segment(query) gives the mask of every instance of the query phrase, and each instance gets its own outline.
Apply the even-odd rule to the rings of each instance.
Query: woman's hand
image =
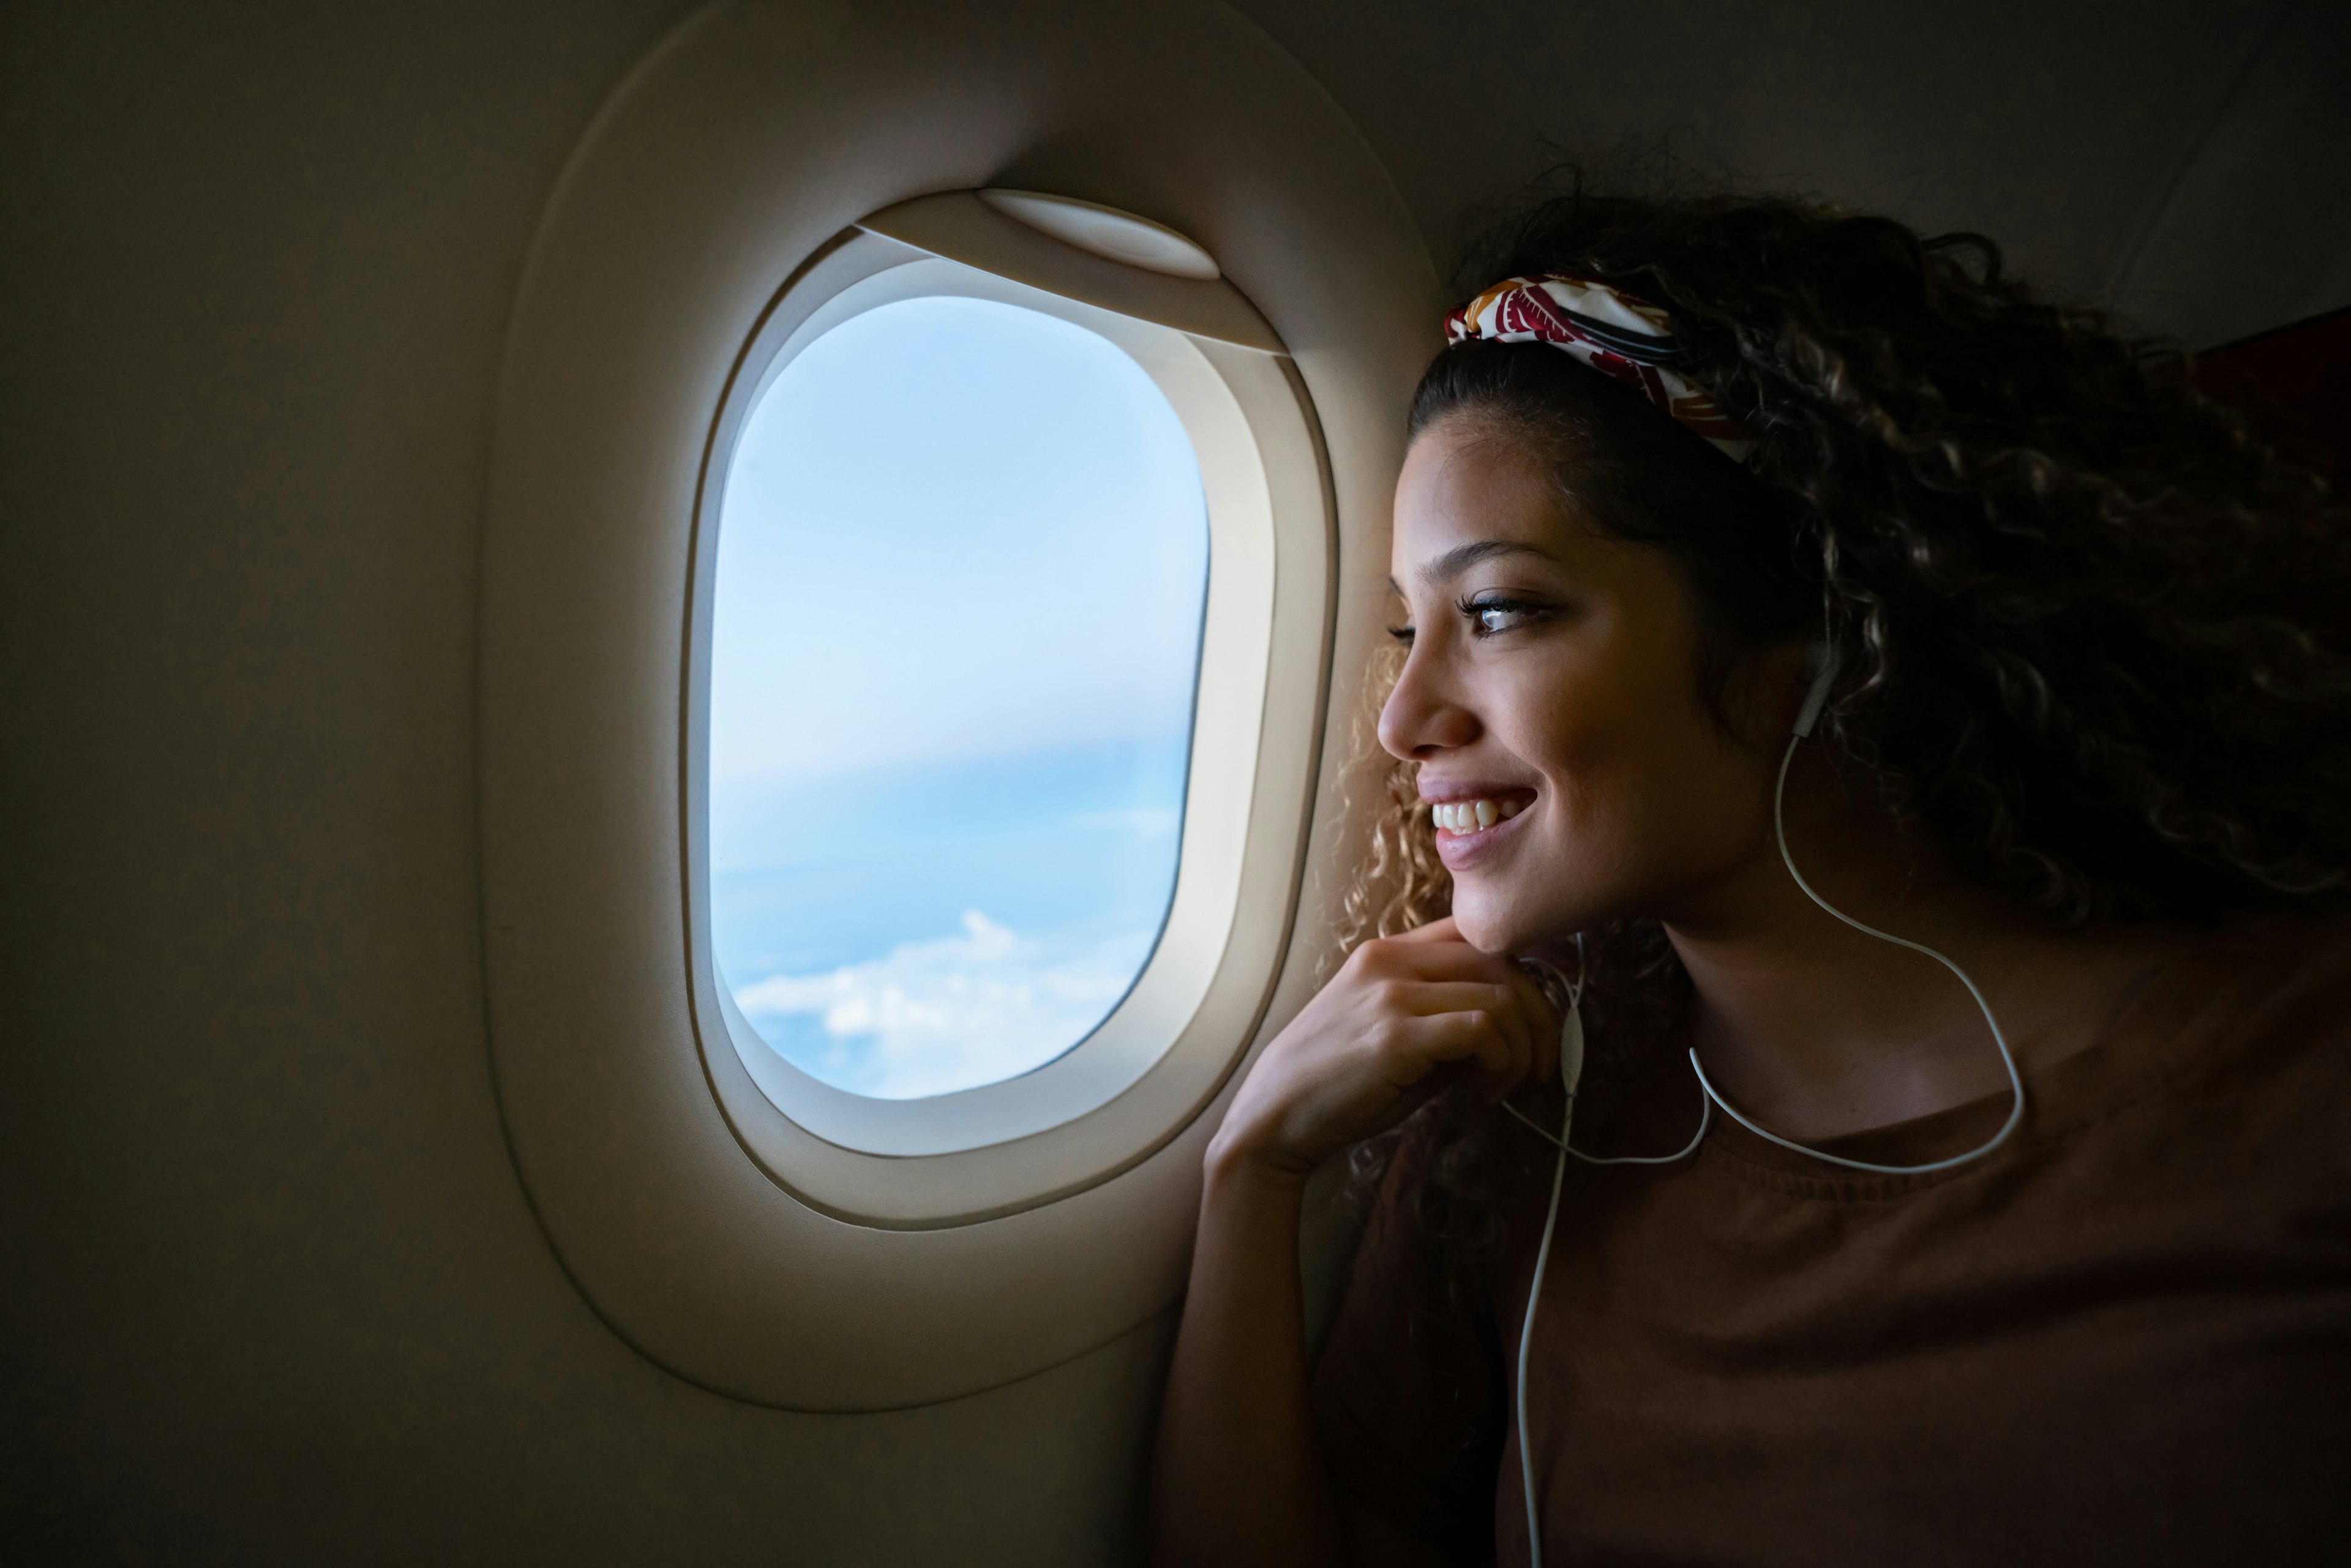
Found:
[[[1243,1160],[1259,1170],[1301,1178],[1338,1150],[1395,1124],[1463,1075],[1482,1074],[1484,1092],[1497,1102],[1531,1078],[1546,1082],[1555,1070],[1559,1020],[1537,987],[1515,964],[1469,946],[1448,917],[1395,938],[1366,941],[1267,1049],[1246,1080],[1213,1145],[1211,1162]]]
[[[1558,1023],[1534,984],[1513,965],[1468,946],[1448,918],[1399,938],[1365,943],[1259,1057],[1211,1145],[1186,1307],[1162,1411],[1153,1499],[1154,1558],[1161,1563],[1334,1564],[1349,1553],[1349,1536],[1316,1449],[1310,1403],[1297,1249],[1305,1176],[1337,1150],[1395,1124],[1447,1085],[1471,1075],[1495,1098],[1554,1070]]]

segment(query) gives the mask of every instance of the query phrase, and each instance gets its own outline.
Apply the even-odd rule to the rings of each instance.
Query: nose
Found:
[[[1425,643],[1415,645],[1380,714],[1376,733],[1383,747],[1400,760],[1425,761],[1446,750],[1470,744],[1483,729],[1476,715],[1451,688],[1439,659]]]

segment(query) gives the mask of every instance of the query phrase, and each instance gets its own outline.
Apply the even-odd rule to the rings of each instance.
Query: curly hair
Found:
[[[1892,820],[1936,842],[1958,872],[2062,927],[2100,920],[2210,923],[2232,908],[2340,906],[2351,886],[2351,815],[2339,803],[2351,774],[2351,531],[2323,480],[2280,459],[2237,415],[2191,389],[2179,351],[2129,334],[2096,308],[2046,299],[2004,274],[1998,247],[1973,233],[1925,238],[1897,222],[1787,200],[1625,198],[1575,193],[1544,203],[1502,234],[1479,279],[1556,272],[1604,280],[1670,308],[1687,355],[1676,368],[1708,391],[1762,443],[1744,470],[1608,380],[1546,346],[1469,341],[1438,354],[1414,400],[1412,432],[1466,415],[1536,446],[1578,516],[1606,535],[1657,545],[1677,560],[1699,608],[1708,650],[1699,687],[1711,699],[1729,654],[1814,628],[1842,653],[1842,671],[1818,737]],[[1682,1024],[1689,982],[1655,922],[1627,921],[1585,935],[1588,1032],[1600,1081],[1646,1059]],[[1436,1142],[1417,1200],[1423,1222],[1458,1252],[1490,1253],[1529,1149],[1465,1103],[1427,1109],[1419,1124]],[[1348,904],[1348,943],[1441,916],[1450,894],[1406,763],[1383,772],[1386,805]],[[1392,1138],[1358,1153],[1359,1176],[1383,1166]]]

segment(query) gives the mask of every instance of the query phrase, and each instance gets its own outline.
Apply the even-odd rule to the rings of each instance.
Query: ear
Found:
[[[1803,694],[1816,674],[1811,653],[1810,633],[1802,633],[1748,650],[1738,656],[1731,683],[1726,690],[1725,716],[1749,745],[1773,749],[1784,741],[1802,712]]]

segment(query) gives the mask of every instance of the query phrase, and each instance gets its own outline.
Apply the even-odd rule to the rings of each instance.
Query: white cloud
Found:
[[[882,1098],[915,1098],[975,1087],[1018,1075],[1053,1059],[1092,1030],[1124,994],[1148,954],[1155,933],[1139,929],[1103,936],[1024,936],[968,909],[961,936],[901,945],[881,958],[820,974],[770,977],[737,988],[736,1003],[755,1024],[801,1014],[818,1019],[827,1044],[813,1061],[799,1051],[789,1052],[798,1066],[839,1087]]]

